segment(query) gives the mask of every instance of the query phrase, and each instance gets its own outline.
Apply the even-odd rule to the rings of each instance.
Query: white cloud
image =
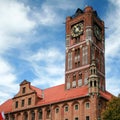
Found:
[[[23,40],[20,36],[21,34],[21,36],[28,33],[29,32],[35,27],[35,22],[31,20],[30,21],[29,14],[30,10],[29,7],[25,6],[21,3],[16,1],[17,0],[0,0],[0,49],[1,53],[13,47],[18,47],[22,42],[22,44],[26,42],[26,40]]]
[[[40,10],[36,10],[38,11],[34,12],[34,16],[37,22],[41,25],[48,26],[56,25],[63,19],[55,12],[57,11],[49,6],[50,5],[43,4]]]
[[[120,11],[119,13],[120,9],[120,2],[119,0],[113,1],[115,0],[107,0],[110,2],[110,6],[108,7],[108,11],[106,15],[105,21],[106,25],[109,28],[107,29],[106,30],[106,44],[105,42],[106,50],[105,54],[106,62],[106,72],[107,76],[106,80],[107,85],[107,89],[113,93],[113,94],[118,95],[118,94],[120,91],[119,87],[120,85],[119,79],[120,81],[119,72],[119,67],[117,66],[116,65],[120,63],[119,58],[120,60],[120,26],[119,28],[120,24]]]
[[[37,78],[33,80],[33,84],[38,86],[39,85],[47,85],[45,84],[49,85],[46,87],[50,86],[59,85],[57,84],[63,83],[64,79],[64,56],[65,58],[64,54],[62,54],[60,50],[56,48],[47,48],[47,50],[43,49],[39,49],[36,53],[32,53],[31,55],[27,56],[24,58],[22,59],[26,59],[24,60],[28,61],[32,68]]]
[[[5,32],[9,34],[11,33],[15,34],[13,33],[18,33],[23,32],[21,33],[27,32],[33,28],[34,24],[34,22],[30,21],[28,17],[28,14],[30,11],[29,7],[25,7],[24,4],[15,2],[16,1],[10,0],[12,1],[6,0],[3,2],[4,1],[0,1],[0,17],[1,15],[0,24],[0,29],[1,29]]]
[[[11,96],[12,92],[13,94],[15,90],[16,92],[18,84],[15,83],[16,77],[15,73],[14,75],[14,70],[10,64],[6,61],[1,58],[0,59],[0,80],[1,78],[0,83],[0,92],[1,90],[0,97],[1,99],[0,98],[0,103],[4,102],[2,100],[7,99]]]

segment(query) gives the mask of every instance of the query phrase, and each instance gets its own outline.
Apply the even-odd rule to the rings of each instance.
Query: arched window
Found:
[[[41,120],[42,118],[42,110],[40,108],[38,111],[38,120]]]
[[[24,114],[24,120],[28,120],[28,115],[26,111]]]
[[[50,117],[50,109],[47,109],[46,112],[46,118],[49,119]]]
[[[31,111],[31,120],[35,120],[35,112],[33,111]]]
[[[67,104],[65,107],[64,105],[64,111],[67,112],[69,111],[69,108]]]
[[[96,81],[94,81],[94,87],[98,86],[96,85]]]
[[[92,87],[92,81],[90,81],[90,87]]]
[[[79,109],[79,105],[77,104],[75,104],[74,107],[75,110],[78,110]]]

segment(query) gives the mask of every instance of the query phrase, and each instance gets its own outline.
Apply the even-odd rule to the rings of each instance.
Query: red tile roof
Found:
[[[109,100],[113,97],[113,95],[107,91],[102,92],[104,91],[100,91],[100,95],[106,99]]]
[[[88,94],[88,90],[87,86],[80,87],[78,88],[74,88],[69,90],[65,90],[65,88],[64,84],[62,85],[61,85],[49,88],[44,90],[44,99],[38,102],[37,105],[41,105],[53,103],[62,101],[75,98],[86,96]]]
[[[11,112],[12,110],[12,101],[13,103],[12,99],[10,99],[8,100],[1,105],[0,106],[0,112],[6,112],[4,113],[8,112]]]
[[[38,97],[42,98],[42,90],[38,88],[31,85],[30,88],[36,92]]]
[[[56,86],[49,88],[45,89],[43,92],[42,94],[42,91],[42,90],[33,86],[30,87],[37,92],[38,97],[42,97],[42,95],[43,93],[44,98],[43,96],[43,99],[40,99],[35,106],[40,106],[48,104],[50,104],[63,101],[72,99],[86,96],[88,95],[88,86],[83,86],[78,88],[74,88],[69,90],[65,90],[65,85],[64,84]],[[10,99],[8,100],[0,106],[0,112],[3,111],[6,113],[7,112],[11,112],[12,110],[12,99]],[[111,99],[111,98],[113,95],[106,91],[107,92],[104,92],[100,91],[100,95],[106,99],[108,100]]]

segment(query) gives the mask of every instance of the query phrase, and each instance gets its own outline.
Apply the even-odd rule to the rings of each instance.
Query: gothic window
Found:
[[[92,87],[92,81],[90,81],[90,87]]]
[[[89,29],[86,29],[86,40],[91,40],[92,36],[92,32],[91,28],[87,28]]]
[[[72,69],[72,52],[69,52],[68,55],[68,70],[71,69]]]
[[[98,86],[96,85],[96,81],[94,81],[94,87]]]
[[[18,108],[18,101],[16,101],[15,104],[15,108]]]
[[[75,63],[75,67],[79,67],[80,65],[80,48],[76,49],[75,50],[75,58],[74,59]]]
[[[85,45],[82,49],[82,65],[84,65],[88,64],[88,47],[86,46]]]
[[[41,108],[38,112],[38,120],[41,120],[42,118],[42,112]]]
[[[91,28],[87,28],[89,29],[86,29],[86,40],[91,40],[92,36],[92,32]]]

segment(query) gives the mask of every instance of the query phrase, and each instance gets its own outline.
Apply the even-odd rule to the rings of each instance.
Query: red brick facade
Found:
[[[5,112],[6,120],[100,120],[102,111],[105,107],[107,101],[113,96],[108,92],[106,91],[105,86],[105,73],[104,52],[105,48],[104,47],[104,22],[98,17],[97,12],[93,10],[93,8],[88,6],[84,10],[78,9],[73,16],[66,18],[66,54],[65,77],[65,84],[57,86],[42,90],[31,85],[31,83],[25,80],[20,84],[20,89],[18,93],[13,97],[15,98],[10,99],[3,103],[0,107],[0,112],[3,111]]]

